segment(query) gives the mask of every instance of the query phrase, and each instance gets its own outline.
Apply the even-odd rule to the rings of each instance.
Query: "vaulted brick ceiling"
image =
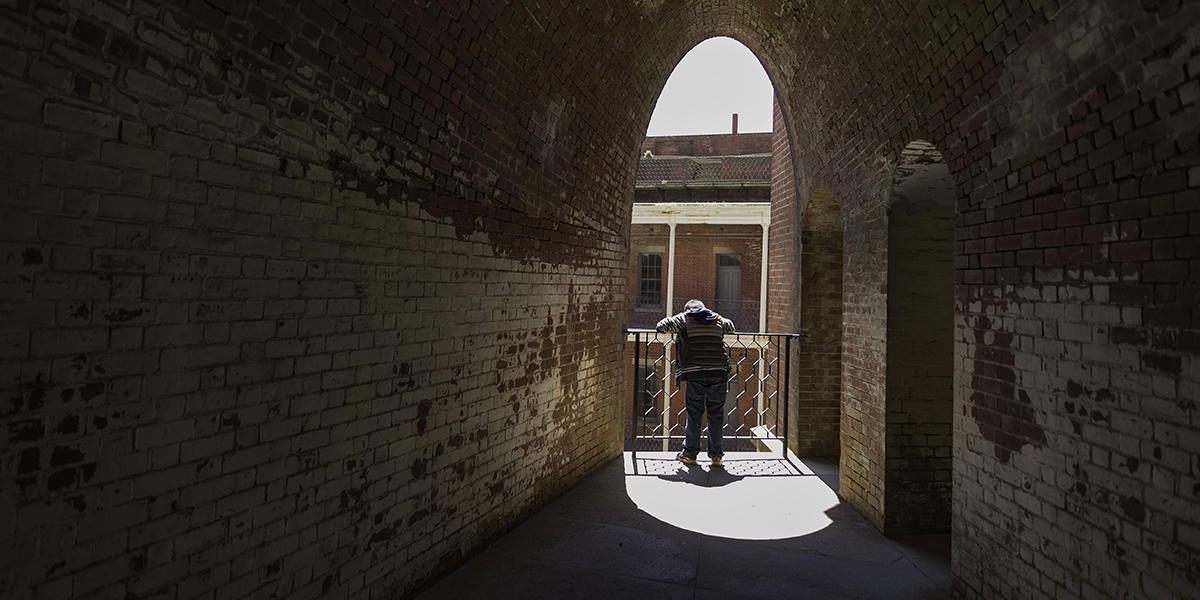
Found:
[[[915,140],[929,141],[944,159],[956,195],[954,331],[954,526],[956,592],[967,597],[1185,594],[1194,589],[1196,480],[1197,314],[1197,2],[1006,2],[975,3],[766,1],[474,2],[33,2],[22,0],[0,7],[0,135],[5,274],[3,393],[6,398],[0,539],[7,549],[0,594],[68,596],[185,593],[369,596],[411,593],[622,450],[624,290],[635,164],[655,100],[675,63],[695,44],[713,35],[733,35],[757,53],[776,86],[792,158],[775,176],[795,191],[779,209],[794,235],[779,242],[798,258],[805,205],[814,194],[838,203],[842,245],[841,400],[856,429],[842,444],[842,496],[880,525],[889,512],[885,470],[896,456],[888,396],[888,204],[902,150]],[[793,323],[803,293],[785,273],[779,288]]]

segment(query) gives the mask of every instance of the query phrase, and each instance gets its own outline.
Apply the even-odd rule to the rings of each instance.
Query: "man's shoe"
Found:
[[[723,468],[723,456],[716,456],[711,458],[712,462],[712,467],[719,468]]]
[[[688,465],[696,465],[697,463],[696,458],[688,457],[685,453],[681,452],[676,455],[676,459],[681,462]]]

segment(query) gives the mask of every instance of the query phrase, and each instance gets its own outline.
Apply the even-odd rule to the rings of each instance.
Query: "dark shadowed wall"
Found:
[[[879,525],[894,511],[888,491],[889,193],[905,145],[925,139],[941,152],[955,191],[953,522],[955,592],[964,597],[1180,596],[1195,589],[1200,554],[1195,515],[1200,469],[1195,400],[1200,394],[1198,78],[1200,4],[1175,1],[824,2],[727,0],[556,3],[164,2],[10,0],[0,5],[1,289],[0,593],[6,597],[392,597],[413,592],[620,451],[623,295],[635,164],[655,99],[684,52],[714,34],[735,36],[757,53],[774,83],[791,142],[798,226],[818,184],[839,201],[843,247],[841,407],[858,429],[841,424],[842,495]]]

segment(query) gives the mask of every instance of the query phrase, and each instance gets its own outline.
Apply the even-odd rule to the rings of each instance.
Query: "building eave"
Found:
[[[762,225],[770,221],[770,202],[638,202],[633,205],[632,224],[743,224]]]

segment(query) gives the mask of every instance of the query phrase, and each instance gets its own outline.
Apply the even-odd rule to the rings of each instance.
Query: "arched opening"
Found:
[[[710,469],[703,459],[709,447],[703,435],[700,469],[689,473],[673,460],[685,436],[687,383],[674,380],[677,358],[673,335],[631,334],[627,354],[627,427],[632,458],[627,485],[630,498],[645,512],[691,531],[748,539],[775,539],[808,535],[832,523],[826,512],[839,503],[834,492],[807,466],[788,461],[787,451],[798,447],[786,437],[812,424],[807,415],[788,414],[797,405],[788,395],[797,388],[793,378],[800,360],[793,339],[775,334],[796,332],[798,268],[795,169],[786,117],[754,52],[730,38],[711,38],[689,51],[666,83],[646,139],[640,149],[631,226],[627,291],[629,327],[633,330],[651,330],[660,319],[679,313],[688,299],[695,297],[734,322],[738,335],[725,337],[733,369],[727,380],[724,430],[725,471]],[[695,52],[714,42],[737,45],[750,59],[767,85],[765,124],[752,122],[747,133],[737,113],[725,114],[723,133],[706,133],[722,127],[700,123],[691,126],[695,134],[658,135],[671,86]],[[755,502],[760,510],[751,518],[715,526],[705,514],[690,515],[678,508],[681,500],[707,494],[722,504]],[[720,72],[701,72],[706,88],[690,88],[695,95],[714,87],[731,87]],[[672,485],[699,475],[714,489],[696,490]],[[836,454],[836,421],[832,449],[821,452],[821,457]],[[781,480],[778,475],[810,476]]]
[[[936,369],[911,358],[922,331],[890,331],[923,305],[901,292],[906,251],[899,215],[889,248],[888,200],[895,155],[916,131],[929,132],[958,177],[955,484],[956,593],[966,597],[1185,596],[1195,590],[1195,463],[1197,372],[1195,70],[1200,2],[1065,2],[1011,11],[994,3],[642,1],[619,3],[399,3],[67,2],[4,2],[0,134],[4,139],[0,400],[6,436],[0,539],[19,558],[0,571],[0,596],[407,596],[621,454],[624,284],[636,154],[658,90],[682,52],[716,31],[743,37],[766,62],[793,131],[805,195],[815,180],[837,192],[843,217],[842,401],[867,429],[848,432],[842,421],[844,496],[882,525],[885,498],[898,527],[943,473],[934,468],[944,423],[927,419],[911,378],[937,379]],[[731,551],[710,562],[680,560],[705,576],[761,560]],[[631,562],[595,561],[616,551],[594,545],[576,574],[596,564],[660,565],[661,546]],[[541,586],[544,563],[496,561]],[[853,577],[900,598],[893,581],[843,567]],[[806,594],[828,565],[817,563],[794,582]],[[852,588],[830,597],[880,595]],[[692,585],[679,595],[718,594]],[[889,251],[896,285],[889,304]]]
[[[888,533],[949,532],[951,513],[953,377],[954,247],[955,190],[949,169],[938,150],[929,142],[915,141],[906,146],[896,168],[890,195],[888,214],[885,493],[884,531]]]

